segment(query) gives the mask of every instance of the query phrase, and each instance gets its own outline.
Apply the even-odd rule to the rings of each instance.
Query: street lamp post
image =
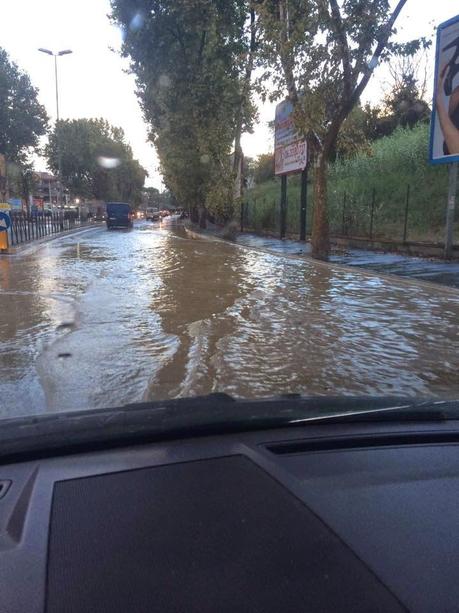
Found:
[[[72,50],[68,49],[59,51],[56,53],[50,50],[43,48],[37,49],[41,52],[54,57],[55,86],[56,110],[56,132],[57,146],[58,168],[58,179],[59,183],[58,196],[58,205],[62,207],[62,163],[61,146],[58,126],[59,124],[59,102],[58,81],[57,58],[64,55],[71,54]]]

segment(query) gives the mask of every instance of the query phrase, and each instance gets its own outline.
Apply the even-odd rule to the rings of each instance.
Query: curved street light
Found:
[[[56,127],[59,122],[59,104],[58,81],[57,61],[57,57],[73,53],[70,49],[61,50],[56,53],[46,48],[39,48],[38,51],[54,57],[55,81],[56,114]],[[58,174],[59,188],[58,192],[59,196],[58,206],[62,206],[62,164],[60,140],[56,129],[58,162]]]

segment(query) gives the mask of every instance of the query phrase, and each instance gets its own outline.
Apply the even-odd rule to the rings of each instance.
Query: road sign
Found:
[[[1,211],[0,212],[0,232],[4,232],[7,231],[11,224],[11,220],[9,214],[5,212]]]

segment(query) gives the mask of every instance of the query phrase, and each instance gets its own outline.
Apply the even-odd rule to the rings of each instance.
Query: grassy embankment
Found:
[[[335,234],[346,234],[356,236],[369,236],[373,189],[375,196],[373,231],[375,237],[401,241],[403,237],[407,191],[409,185],[409,199],[407,231],[407,240],[442,241],[444,237],[444,223],[448,184],[447,167],[443,165],[434,167],[428,164],[428,125],[420,125],[412,129],[398,129],[393,135],[374,141],[371,153],[362,153],[350,159],[336,162],[330,166],[328,192],[331,231]],[[276,179],[256,186],[247,192],[246,224],[255,230],[277,232],[279,225],[280,180]],[[297,235],[299,231],[299,212],[300,184],[299,175],[288,178],[288,234]],[[308,189],[308,230],[310,230],[313,205],[312,180]],[[456,222],[456,236],[459,231]]]

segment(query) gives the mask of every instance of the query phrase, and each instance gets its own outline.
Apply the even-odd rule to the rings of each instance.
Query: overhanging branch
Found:
[[[386,23],[381,27],[379,35],[376,39],[377,43],[370,62],[367,63],[366,67],[362,72],[362,77],[360,81],[356,86],[350,96],[345,99],[339,110],[333,119],[324,142],[324,149],[327,150],[331,149],[335,143],[342,124],[360,98],[368,83],[379,61],[381,55],[387,44],[395,22],[407,1],[408,0],[399,0],[395,8]]]
[[[389,40],[394,24],[407,1],[408,0],[400,0],[386,23],[381,28],[380,36],[377,39],[377,45],[370,61],[363,72],[362,78],[352,93],[350,100],[351,109],[359,99],[370,79],[379,61],[381,55]]]
[[[332,24],[335,30],[339,45],[341,59],[343,67],[344,84],[345,96],[347,97],[351,95],[352,80],[352,73],[349,47],[347,37],[343,25],[341,14],[337,0],[329,0],[331,11]]]

